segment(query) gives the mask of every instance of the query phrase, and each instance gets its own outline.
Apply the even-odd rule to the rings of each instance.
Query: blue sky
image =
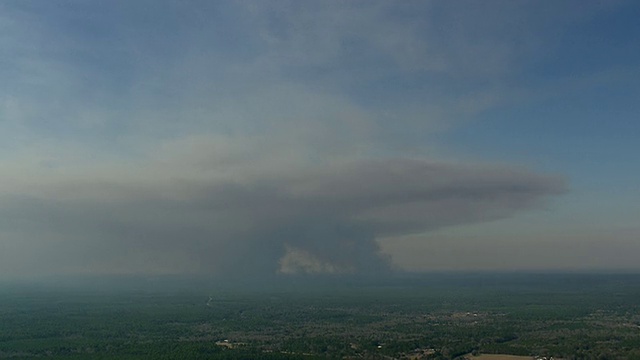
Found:
[[[638,270],[636,256],[640,253],[638,144],[640,79],[640,5],[632,1],[405,1],[218,1],[6,1],[0,4],[0,210],[0,270],[6,277],[52,273],[163,273],[206,272],[224,274],[362,273],[394,270]]]

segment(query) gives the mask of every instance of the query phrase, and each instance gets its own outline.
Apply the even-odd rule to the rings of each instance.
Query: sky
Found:
[[[532,1],[518,0],[464,1],[257,1],[139,0],[135,1],[7,0],[0,2],[0,278],[85,274],[206,274],[238,277],[363,274],[442,271],[640,271],[640,186],[640,121],[640,4],[636,1]]]

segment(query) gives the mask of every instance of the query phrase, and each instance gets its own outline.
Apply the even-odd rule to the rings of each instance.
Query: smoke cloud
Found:
[[[561,193],[564,186],[561,179],[503,167],[439,163],[411,159],[390,158],[375,160],[354,160],[301,167],[281,167],[278,171],[244,172],[239,164],[233,164],[235,175],[219,163],[218,172],[212,170],[183,172],[184,163],[176,164],[174,169],[159,168],[158,162],[136,172],[128,169],[130,175],[126,182],[120,173],[109,177],[107,171],[53,181],[50,176],[46,182],[26,184],[21,195],[3,195],[0,210],[5,238],[13,236],[11,243],[20,245],[2,252],[3,263],[7,264],[21,251],[29,255],[16,267],[38,272],[77,272],[206,273],[241,276],[306,273],[357,274],[390,271],[390,264],[380,250],[375,238],[399,236],[429,231],[448,226],[500,219],[536,205],[549,196]]]

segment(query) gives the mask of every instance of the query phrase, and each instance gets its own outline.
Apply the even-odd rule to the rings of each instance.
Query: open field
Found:
[[[468,359],[473,360],[534,360],[535,358],[536,357],[528,356],[507,355],[503,354],[480,354],[482,355],[475,356],[467,355]]]

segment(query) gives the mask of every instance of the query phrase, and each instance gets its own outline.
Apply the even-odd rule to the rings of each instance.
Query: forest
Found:
[[[153,279],[128,279],[125,285],[114,287],[99,278],[91,283],[3,283],[0,287],[0,358],[103,359],[346,359],[471,359],[478,354],[505,354],[562,359],[640,359],[640,276],[628,274],[434,274],[361,282],[347,280],[281,282],[257,287],[232,287],[214,282]]]

